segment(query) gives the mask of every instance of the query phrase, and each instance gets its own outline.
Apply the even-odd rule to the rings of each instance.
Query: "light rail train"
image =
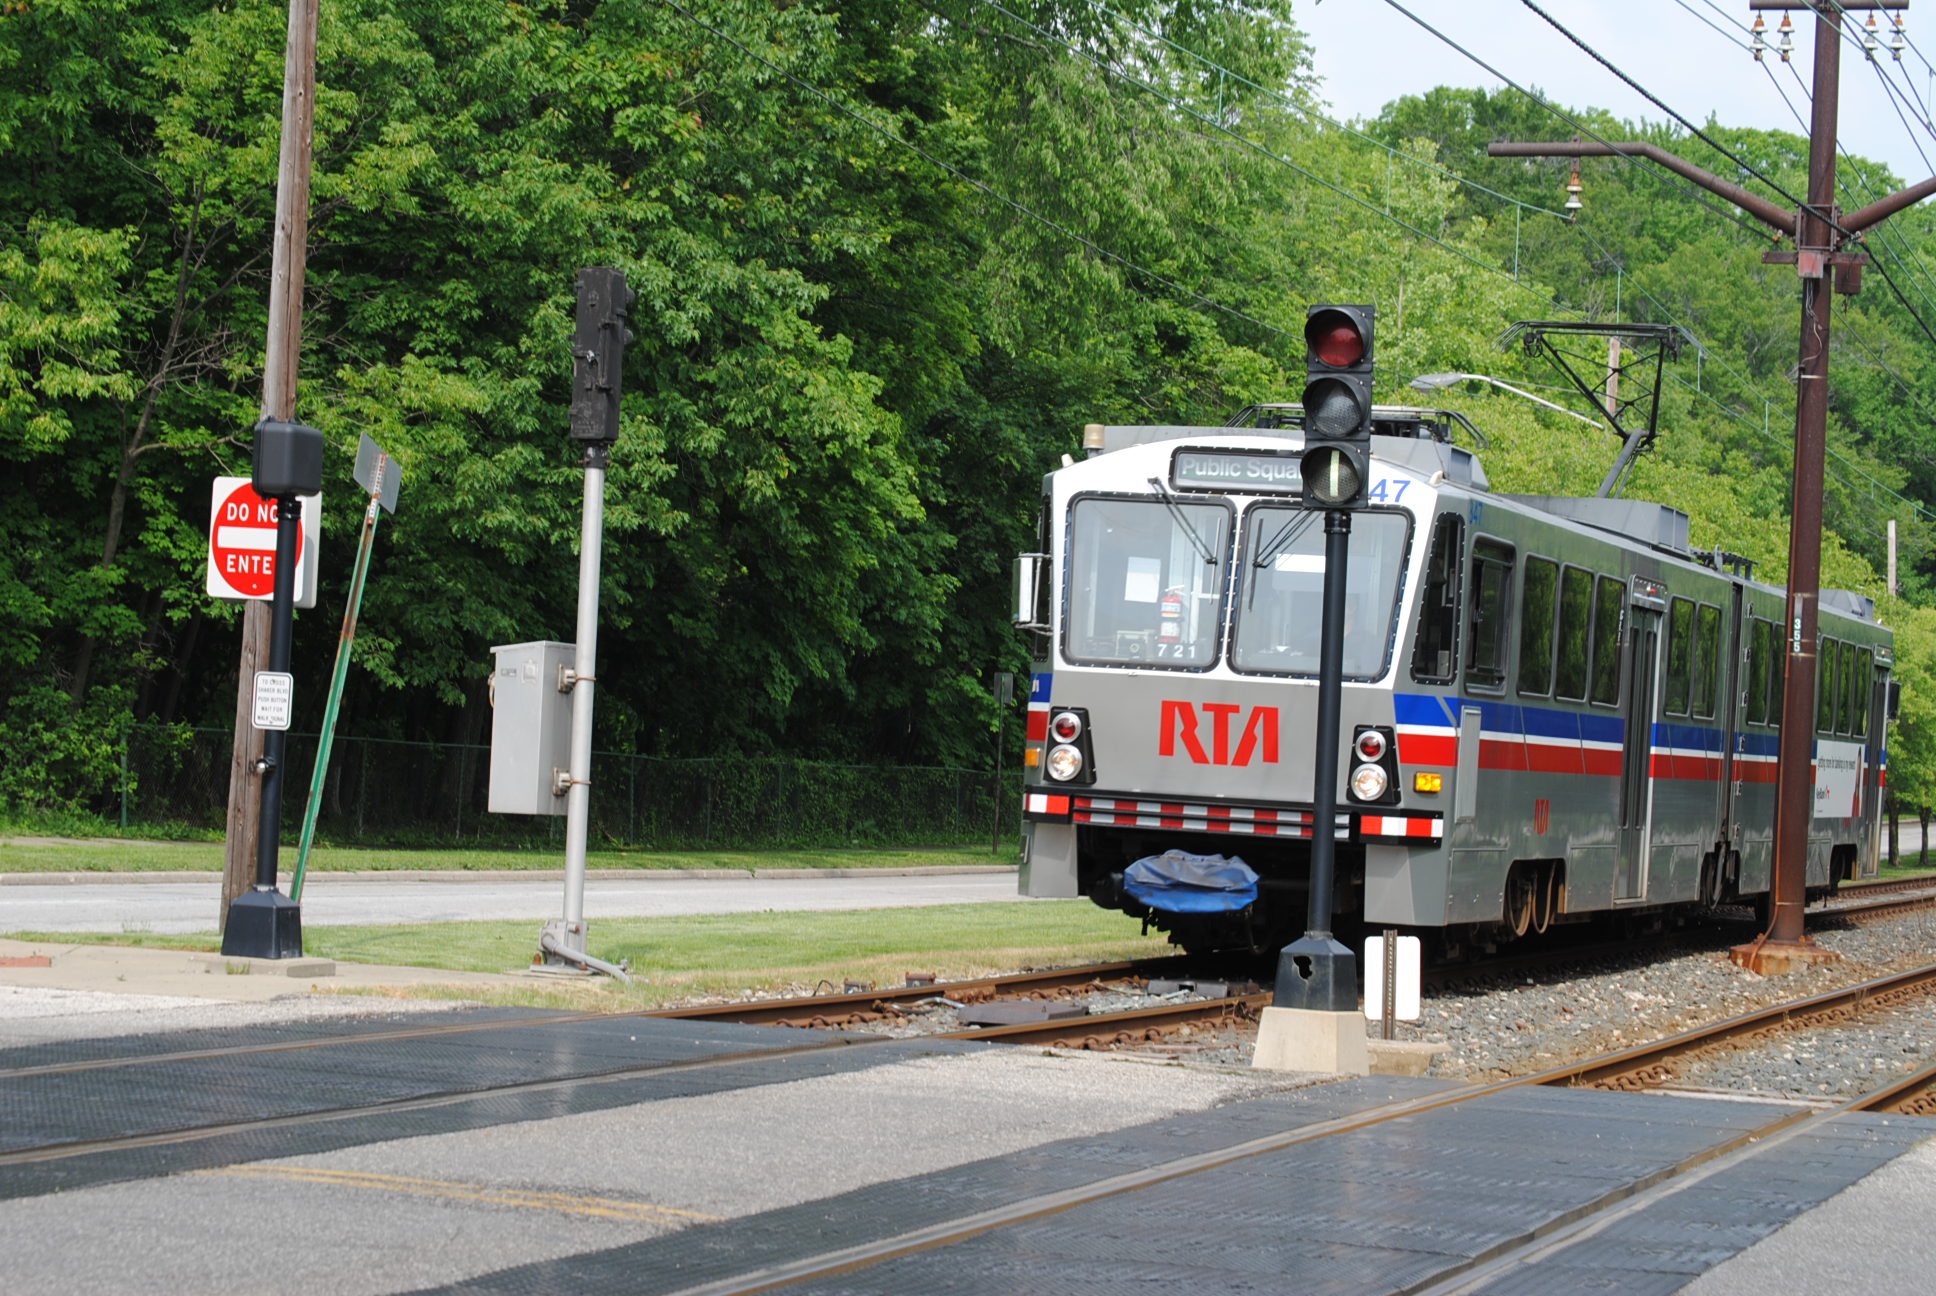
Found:
[[[1298,406],[1255,406],[1226,427],[1090,427],[1086,455],[1045,476],[1037,551],[1017,560],[1014,618],[1033,641],[1020,891],[1032,897],[1084,897],[1143,919],[1186,948],[1275,950],[1305,929],[1311,834],[1328,830],[1337,844],[1334,931],[1349,942],[1365,926],[1428,935],[1448,955],[1606,916],[1644,930],[1697,907],[1768,902],[1784,648],[1785,591],[1753,580],[1741,559],[1690,549],[1687,515],[1668,506],[1614,498],[1534,497],[1493,493],[1477,456],[1451,442],[1462,417],[1439,410],[1375,407],[1367,503],[1351,515],[1336,821],[1314,825],[1312,787],[1324,546],[1322,512],[1300,507]],[[1823,590],[1807,880],[1811,896],[1877,868],[1893,637],[1863,595]],[[1239,856],[1256,874],[1254,899],[1194,910],[1140,900],[1125,876],[1136,861],[1171,852]]]

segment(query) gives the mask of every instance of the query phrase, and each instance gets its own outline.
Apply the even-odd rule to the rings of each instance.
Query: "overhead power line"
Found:
[[[1803,206],[1802,200],[1787,192],[1784,188],[1694,125],[1544,10],[1533,0],[1520,0],[1523,5],[1541,18],[1620,80],[1663,111],[1693,135],[1796,206]]]

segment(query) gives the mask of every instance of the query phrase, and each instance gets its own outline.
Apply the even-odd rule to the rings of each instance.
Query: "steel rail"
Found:
[[[806,1016],[830,1017],[846,1012],[868,1011],[876,1005],[920,1002],[940,998],[960,1001],[965,997],[995,997],[1081,986],[1094,982],[1144,977],[1178,969],[1188,963],[1187,956],[1168,955],[1155,958],[1039,971],[820,996],[696,1005],[684,1008],[655,1010],[642,1015],[681,1020],[699,1019],[750,1024],[775,1024]]]
[[[1757,1010],[1647,1044],[1548,1070],[1535,1076],[1536,1083],[1635,1090],[1654,1087],[1672,1078],[1674,1062],[1682,1056],[1698,1053],[1727,1041],[1760,1034],[1773,1034],[1820,1017],[1844,1018],[1870,1007],[1885,1007],[1936,991],[1936,964]]]
[[[1249,1140],[1221,1150],[1181,1157],[1150,1167],[1103,1178],[1082,1186],[1044,1194],[881,1239],[755,1269],[741,1275],[680,1289],[667,1296],[750,1296],[800,1282],[832,1278],[895,1259],[940,1249],[1004,1228],[1031,1222],[1113,1197],[1135,1192],[1318,1140],[1343,1135],[1526,1086],[1551,1082],[1541,1073],[1385,1104],[1348,1116]],[[1827,1117],[1804,1108],[1783,1110],[1753,1128],[1737,1131],[1725,1140],[1625,1184],[1463,1260],[1451,1262],[1442,1281],[1459,1278],[1544,1241],[1557,1231],[1588,1221],[1640,1195],[1793,1128]]]
[[[382,1042],[400,1042],[500,1030],[567,1026],[587,1022],[650,1018],[762,1023],[809,1011],[823,1013],[830,1008],[971,994],[1084,984],[1088,981],[1146,975],[1179,961],[1174,955],[1157,959],[1094,965],[851,994],[697,1006],[677,1009],[640,1009],[620,1012],[582,1011],[476,1021],[448,1022],[356,1034],[316,1036],[266,1042],[136,1054],[0,1068],[0,1082],[29,1077],[226,1058],[265,1055]]]
[[[1198,1154],[934,1224],[890,1237],[755,1269],[733,1277],[681,1289],[670,1296],[752,1296],[797,1282],[828,1279],[906,1256],[937,1250],[978,1236],[1282,1150],[1526,1086],[1573,1084],[1604,1066],[1618,1067],[1647,1050],[1628,1050],[1611,1057],[1380,1106],[1356,1114]],[[1910,1101],[1936,1084],[1935,1067],[1827,1109],[1779,1108],[1767,1121],[1631,1182],[1451,1266],[1438,1283],[1455,1288],[1470,1282],[1476,1270],[1492,1273],[1530,1251],[1555,1246],[1556,1240],[1575,1235],[1644,1194],[1671,1192],[1772,1138],[1814,1127],[1848,1112],[1872,1110],[1895,1097]],[[1831,994],[1819,995],[1720,1024],[1720,1030],[1750,1018],[1774,1021],[1826,1010],[1835,1000],[1878,1001],[1891,993],[1911,994],[1936,977],[1936,965]]]
[[[1862,898],[1811,909],[1807,916],[1811,920],[1833,917],[1845,917],[1860,920],[1884,917],[1936,907],[1936,889],[1912,890],[1890,888],[1879,898]]]
[[[524,1093],[540,1093],[628,1081],[651,1076],[817,1053],[849,1047],[864,1047],[887,1040],[847,1035],[832,1039],[697,1058],[657,1062],[577,1075],[505,1082],[458,1090],[445,1090],[404,1098],[278,1114],[93,1139],[52,1142],[0,1152],[0,1168],[102,1153],[191,1143],[231,1135],[426,1110]]]
[[[1164,1033],[1186,1024],[1235,1016],[1254,1017],[1273,1002],[1270,992],[1133,1009],[1090,1016],[966,1029],[924,1037],[951,1040],[987,1040],[1009,1044],[1036,1044],[1081,1050],[1099,1044],[1135,1042],[1137,1032]]]
[[[1610,1201],[1552,1230],[1530,1238],[1471,1267],[1415,1291],[1417,1296],[1463,1296],[1492,1288],[1503,1275],[1524,1264],[1535,1263],[1586,1239],[1617,1215],[1642,1209],[1697,1186],[1712,1175],[1740,1163],[1757,1150],[1742,1144],[1703,1164],[1676,1171],[1665,1179],[1628,1195],[1628,1199]],[[1927,1098],[1936,1082],[1936,1065],[1822,1110],[1806,1111],[1779,1122],[1778,1127],[1756,1132],[1746,1143],[1786,1140],[1827,1124],[1844,1115],[1881,1110],[1903,1110],[1891,1105],[1898,1097],[1911,1102],[1918,1091]]]

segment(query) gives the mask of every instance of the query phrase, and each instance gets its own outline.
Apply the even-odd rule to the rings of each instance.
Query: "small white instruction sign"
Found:
[[[293,707],[293,675],[287,672],[259,671],[254,675],[252,714],[252,723],[257,729],[286,731],[291,727]]]
[[[1396,973],[1393,979],[1395,991],[1394,1020],[1418,1021],[1421,1014],[1422,961],[1422,942],[1418,937],[1400,936],[1396,942]],[[1369,1020],[1382,1021],[1384,1017],[1385,975],[1385,937],[1371,935],[1367,940],[1364,968],[1365,974],[1364,1014]]]

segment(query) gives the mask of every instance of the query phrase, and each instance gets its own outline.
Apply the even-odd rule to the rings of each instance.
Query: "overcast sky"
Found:
[[[1759,66],[1748,53],[1749,0],[1536,0],[1540,7],[1685,119],[1704,126],[1711,115],[1722,124],[1806,133],[1794,114],[1808,118],[1815,37],[1811,13],[1796,12],[1793,62],[1785,67],[1771,50]],[[1297,0],[1294,19],[1311,39],[1323,95],[1340,119],[1375,116],[1388,101],[1443,85],[1497,89],[1505,83],[1385,0]],[[1519,0],[1398,0],[1409,11],[1523,87],[1535,88],[1565,107],[1601,107],[1627,120],[1669,121],[1669,116],[1610,73]],[[1842,48],[1838,135],[1845,151],[1887,164],[1905,184],[1936,173],[1936,137],[1920,118],[1932,94],[1932,73],[1925,52],[1936,62],[1936,0],[1903,11],[1908,47],[1897,64],[1887,52],[1888,12],[1876,15],[1886,34],[1874,67],[1848,42]],[[1906,128],[1876,74],[1878,66],[1893,74],[1911,124]],[[1764,13],[1770,46],[1782,14]],[[1571,134],[1557,118],[1550,139],[1567,139]],[[1861,26],[1867,14],[1844,17],[1845,30]]]

